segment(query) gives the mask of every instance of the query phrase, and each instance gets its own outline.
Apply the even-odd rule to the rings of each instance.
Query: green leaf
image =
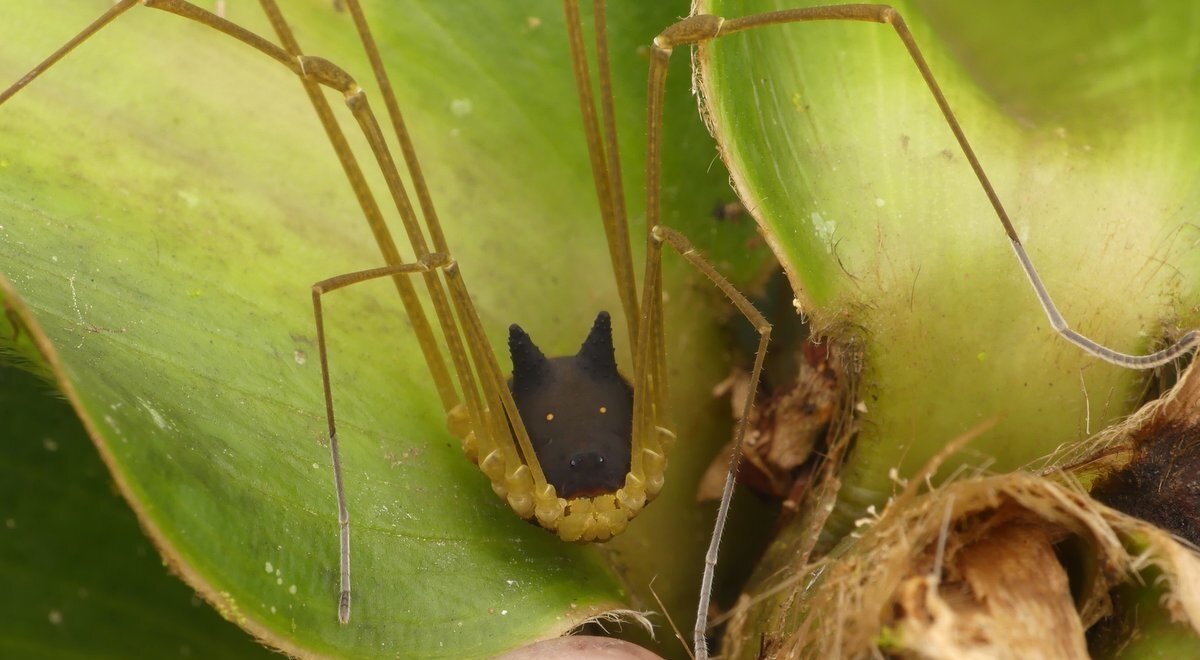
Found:
[[[1170,611],[1163,605],[1164,589],[1160,582],[1161,572],[1151,567],[1140,574],[1138,584],[1125,584],[1114,592],[1113,614],[1101,621],[1089,641],[1089,650],[1094,657],[1127,660],[1140,660],[1194,657],[1200,652],[1200,638],[1187,623],[1173,621]]]
[[[0,370],[0,413],[7,441],[0,463],[0,579],[7,586],[0,595],[0,653],[8,657],[213,657],[266,658],[271,654],[238,629],[221,619],[163,567],[153,547],[141,533],[130,510],[113,491],[107,471],[69,405],[29,373],[3,366]]]
[[[1002,422],[944,469],[967,462],[1006,471],[1107,426],[1137,404],[1143,376],[1090,358],[1052,333],[985,196],[900,39],[888,25],[831,21],[760,29],[719,39],[703,51],[704,85],[715,130],[738,188],[779,255],[815,327],[863,349],[860,399],[867,412],[849,463],[834,529],[845,532],[867,504],[877,504],[893,490],[889,469],[910,475],[951,439],[990,417]],[[1025,2],[986,7],[933,1],[897,3],[1062,313],[1075,330],[1127,353],[1150,351],[1167,335],[1196,326],[1200,254],[1195,248],[1200,202],[1196,174],[1200,149],[1200,15],[1194,2],[1160,3],[1149,9],[1118,2],[1047,8],[1045,3]],[[778,1],[711,0],[700,10],[730,17],[779,8]]]
[[[684,627],[695,596],[710,517],[692,503],[699,472],[727,433],[726,410],[708,394],[722,375],[714,319],[726,308],[682,266],[669,262],[668,330],[680,444],[663,494],[608,551],[567,545],[513,515],[462,455],[444,420],[408,324],[387,283],[365,284],[327,297],[326,317],[353,535],[354,611],[348,626],[336,624],[337,526],[308,287],[318,279],[383,263],[301,87],[281,66],[210,29],[139,7],[119,19],[0,109],[0,269],[29,308],[25,323],[44,340],[59,380],[154,543],[177,572],[227,617],[273,645],[298,653],[439,657],[487,656],[531,640],[559,634],[589,615],[620,605],[653,606],[643,595],[650,578]],[[450,242],[494,346],[502,349],[507,325],[518,321],[551,353],[574,352],[598,309],[618,310],[580,127],[559,5],[543,1],[468,7],[438,2],[369,3],[366,8],[387,59]],[[685,89],[688,76],[677,73],[668,116],[665,217],[744,279],[758,264],[743,246],[751,229],[719,226],[708,216],[713,203],[732,201]],[[646,63],[637,50],[683,8],[615,6],[609,23],[626,172],[641,173]],[[7,7],[0,36],[0,80],[13,81],[112,3],[96,1]],[[284,3],[303,47],[349,69],[377,100],[347,15],[336,13],[328,0]],[[641,175],[628,175],[635,253],[641,255]],[[229,18],[262,34],[272,34],[256,8],[230,2]],[[338,99],[331,99],[360,153],[366,153]]]

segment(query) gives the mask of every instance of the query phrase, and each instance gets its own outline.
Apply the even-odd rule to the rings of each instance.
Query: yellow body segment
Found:
[[[587,497],[563,498],[558,496],[553,485],[535,486],[530,467],[524,460],[538,461],[535,456],[526,459],[518,453],[518,463],[509,465],[505,460],[505,453],[495,447],[481,458],[479,444],[475,434],[465,422],[466,416],[460,405],[448,417],[448,428],[461,439],[464,453],[489,479],[493,490],[517,515],[554,533],[564,541],[581,543],[602,542],[622,533],[630,522],[660,491],[664,483],[667,463],[665,453],[647,448],[642,449],[644,475],[627,474],[624,485],[614,492]],[[674,439],[674,433],[660,426],[653,443],[664,450]]]

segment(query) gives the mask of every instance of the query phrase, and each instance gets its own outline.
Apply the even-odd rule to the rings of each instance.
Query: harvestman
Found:
[[[564,0],[572,59],[595,185],[634,360],[632,385],[616,371],[609,315],[601,311],[577,356],[546,358],[519,326],[511,326],[509,345],[514,366],[511,384],[505,378],[487,341],[457,262],[452,257],[397,102],[358,0],[345,0],[371,64],[426,222],[422,228],[378,123],[361,88],[346,72],[325,59],[304,55],[273,0],[260,0],[283,47],[182,0],[144,0],[140,3],[191,19],[228,35],[281,63],[300,79],[322,123],[387,265],[333,277],[313,285],[313,298],[340,525],[340,620],[347,623],[350,613],[349,524],[340,462],[321,303],[322,295],[370,279],[391,277],[412,323],[452,431],[462,439],[465,453],[490,479],[493,489],[519,514],[570,541],[603,541],[618,533],[662,489],[667,453],[676,438],[669,425],[662,306],[661,254],[664,243],[708,277],[755,327],[760,337],[748,392],[756,389],[770,335],[770,325],[739,292],[702,257],[681,234],[660,224],[661,111],[671,50],[766,25],[827,19],[891,24],[911,56],[1000,221],[1016,255],[1055,331],[1090,354],[1121,367],[1152,368],[1179,358],[1200,343],[1200,334],[1193,329],[1170,347],[1141,357],[1110,350],[1070,329],[1052,301],[1023,248],[1002,205],[902,18],[890,6],[848,5],[786,10],[733,19],[699,15],[679,21],[654,38],[649,75],[646,192],[647,253],[641,296],[636,289],[620,173],[606,41],[603,0],[594,0],[600,107],[598,118],[576,0]],[[341,91],[382,172],[416,258],[403,261],[345,137],[319,87]],[[747,397],[735,436],[735,446],[706,560],[694,637],[696,657],[706,657],[707,613],[717,554],[728,510],[752,395]],[[0,95],[1,104],[73,49],[140,0],[122,0]],[[418,274],[423,278],[451,359],[448,368],[409,277]],[[461,400],[450,376],[457,377]]]

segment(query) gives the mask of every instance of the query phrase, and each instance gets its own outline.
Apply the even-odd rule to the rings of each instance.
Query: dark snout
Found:
[[[608,459],[599,451],[586,451],[574,454],[568,459],[566,473],[560,476],[562,482],[559,495],[563,497],[588,497],[613,492],[624,485],[625,477],[629,469],[629,465],[619,465],[620,461]]]

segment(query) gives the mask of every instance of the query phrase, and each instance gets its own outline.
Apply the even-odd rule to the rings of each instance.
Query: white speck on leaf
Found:
[[[836,222],[824,219],[819,212],[815,211],[811,213],[811,222],[814,229],[820,239],[826,246],[827,251],[832,253],[833,245],[833,236],[836,230]]]
[[[461,118],[471,114],[473,110],[473,105],[470,99],[462,98],[462,99],[453,99],[450,105],[451,113],[456,117]]]
[[[141,405],[150,415],[156,426],[165,431],[174,428],[173,424],[170,424],[165,417],[148,402],[140,398],[138,400]]]
[[[194,191],[188,190],[180,190],[176,192],[178,196],[189,208],[194,208],[199,205],[200,199],[199,194]]]

